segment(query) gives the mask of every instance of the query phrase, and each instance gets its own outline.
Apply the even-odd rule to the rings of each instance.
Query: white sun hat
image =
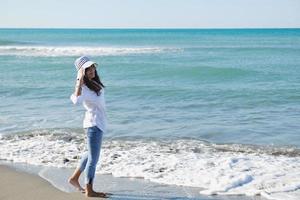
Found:
[[[74,63],[75,66],[77,71],[78,71],[82,68],[84,70],[92,65],[96,65],[97,66],[98,64],[96,62],[92,61],[86,56],[82,56],[78,58],[77,58]]]

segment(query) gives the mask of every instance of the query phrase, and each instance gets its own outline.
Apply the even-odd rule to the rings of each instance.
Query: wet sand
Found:
[[[21,200],[19,199],[26,200],[54,200],[52,199],[59,200],[79,200],[88,199],[84,195],[78,192],[70,193],[66,193],[59,190],[54,187],[47,181],[35,175],[25,173],[9,168],[10,167],[0,165],[0,199],[3,200]]]

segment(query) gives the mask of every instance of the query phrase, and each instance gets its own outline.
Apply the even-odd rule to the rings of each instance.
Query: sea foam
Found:
[[[300,180],[300,155],[298,149],[290,148],[260,147],[237,144],[212,144],[207,142],[191,139],[177,139],[163,140],[147,138],[142,139],[114,138],[105,138],[102,147],[100,164],[97,169],[98,174],[111,174],[116,177],[122,177],[141,178],[162,184],[198,187],[201,194],[210,195],[244,195],[251,196],[260,195],[270,199],[281,199],[290,200],[299,198]],[[25,163],[35,165],[58,167],[75,167],[86,148],[84,136],[65,130],[48,131],[50,130],[32,132],[24,135],[4,136],[0,137],[0,159],[2,160]]]
[[[153,47],[107,47],[77,46],[0,46],[0,55],[5,55],[28,56],[38,56],[47,57],[70,56],[89,55],[94,56],[117,55],[140,54],[147,54],[167,52],[181,51],[181,49],[175,48]]]

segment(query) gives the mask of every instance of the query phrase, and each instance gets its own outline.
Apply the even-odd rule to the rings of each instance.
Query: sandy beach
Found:
[[[101,179],[101,184],[96,183],[96,188],[101,188],[106,192],[110,192],[114,194],[108,199],[123,200],[144,199],[148,200],[171,199],[177,198],[175,199],[212,200],[260,200],[265,199],[260,197],[232,196],[208,196],[200,195],[197,188],[192,188],[172,186],[161,185],[138,179],[116,178],[105,176],[98,176],[98,179]],[[86,198],[82,193],[72,191],[66,192],[56,188],[60,186],[51,181],[49,182],[34,173],[30,173],[22,168],[14,166],[0,165],[0,171],[1,175],[0,180],[0,199],[3,200],[49,200],[55,199],[56,200],[66,200],[70,199],[74,200],[81,199],[96,199],[94,198]],[[71,170],[61,170],[57,171],[52,169],[53,173],[60,173],[60,171],[68,175],[70,174]],[[67,176],[63,176],[64,180]],[[60,189],[66,188],[65,186]],[[61,173],[59,177],[62,177]],[[53,184],[56,185],[54,188]]]
[[[37,176],[17,171],[6,166],[0,165],[0,189],[1,187],[0,198],[2,200],[42,200],[40,199],[46,200],[50,200],[54,199],[59,200],[66,200],[71,199],[73,200],[86,199],[85,196],[79,193],[66,193],[59,190],[55,188],[49,183],[41,178]]]

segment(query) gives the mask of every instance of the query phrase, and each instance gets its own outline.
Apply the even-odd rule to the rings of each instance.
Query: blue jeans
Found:
[[[91,127],[87,128],[86,132],[87,136],[87,147],[88,151],[83,155],[79,163],[78,167],[81,172],[85,171],[85,184],[92,184],[94,179],[96,167],[97,163],[99,159],[101,147],[103,132],[96,126]]]

